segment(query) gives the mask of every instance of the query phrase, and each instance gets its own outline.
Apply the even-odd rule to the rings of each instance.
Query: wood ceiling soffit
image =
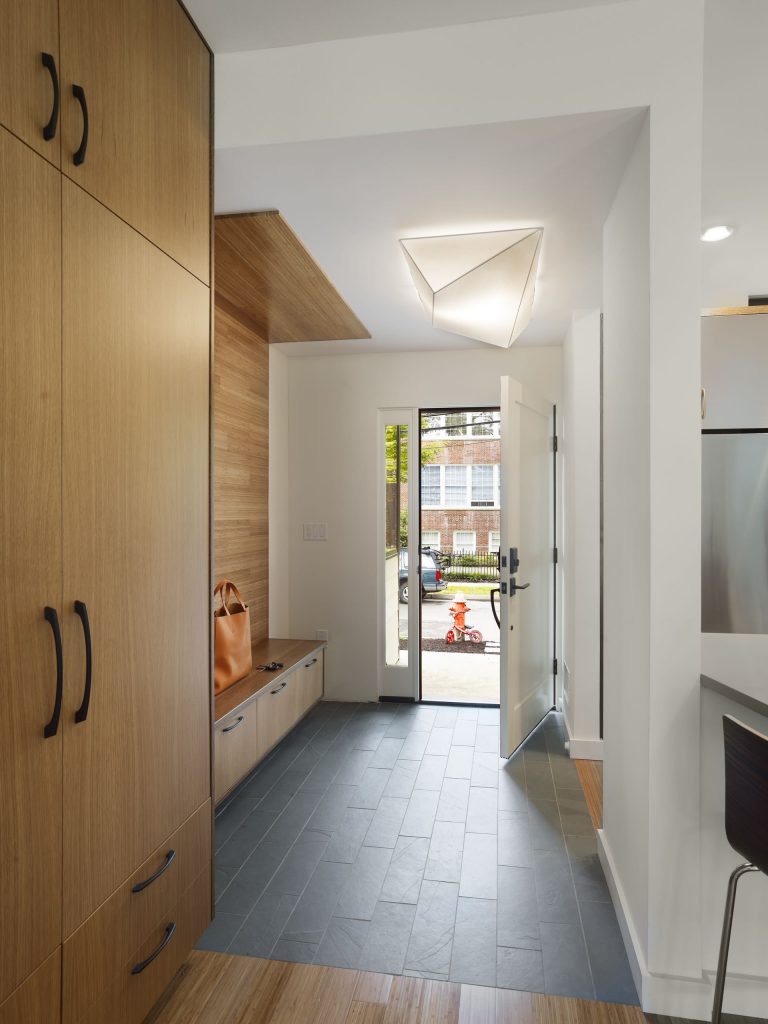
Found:
[[[278,211],[223,215],[215,217],[215,289],[217,305],[269,342],[325,341],[370,338],[370,334],[344,300]]]

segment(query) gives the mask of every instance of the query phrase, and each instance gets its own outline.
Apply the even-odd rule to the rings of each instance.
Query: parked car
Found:
[[[426,548],[421,551],[421,584],[422,600],[427,593],[435,593],[447,589],[448,585],[447,581],[444,577],[444,564],[439,552]],[[408,551],[401,551],[399,565],[399,599],[401,603],[408,604]]]

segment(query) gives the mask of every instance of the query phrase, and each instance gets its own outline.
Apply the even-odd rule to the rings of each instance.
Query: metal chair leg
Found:
[[[761,869],[752,864],[745,863],[734,870],[730,876],[728,885],[721,940],[717,969],[712,1014],[712,1024],[721,1024],[722,1009],[728,957],[735,903],[737,884],[743,874]]]

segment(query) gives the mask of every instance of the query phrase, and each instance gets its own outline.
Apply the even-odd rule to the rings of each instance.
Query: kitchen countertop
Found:
[[[760,714],[768,716],[768,676],[763,684],[733,686],[702,674],[701,679],[702,687],[729,698]]]

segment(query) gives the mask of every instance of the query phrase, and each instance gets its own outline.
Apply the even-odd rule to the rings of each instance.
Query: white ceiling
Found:
[[[574,308],[596,308],[601,302],[601,229],[644,116],[642,112],[614,112],[338,140],[220,150],[216,152],[216,213],[278,208],[372,334],[370,341],[311,342],[283,346],[290,354],[409,350],[445,350],[486,346],[432,328],[413,285],[398,240],[417,236],[543,226],[544,239],[532,322],[515,344],[561,344]]]
[[[622,0],[187,0],[186,6],[215,53],[234,52],[400,32],[616,3]]]

